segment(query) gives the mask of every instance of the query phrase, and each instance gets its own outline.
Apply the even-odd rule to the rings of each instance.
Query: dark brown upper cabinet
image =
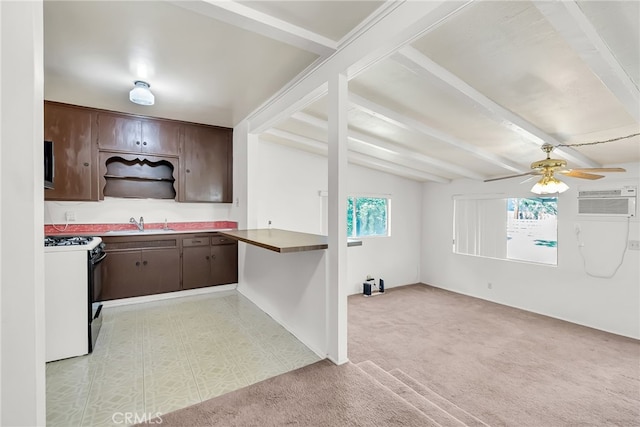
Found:
[[[180,158],[180,202],[209,202],[232,203],[232,173],[233,151],[232,139],[233,129],[191,124],[185,124],[184,129],[182,154]]]
[[[44,192],[46,200],[96,201],[99,197],[98,187],[97,154],[97,148],[92,142],[92,133],[95,128],[96,113],[91,109],[53,102],[45,101],[44,106],[44,139],[53,141],[54,153],[54,189],[48,189]]]
[[[175,199],[180,202],[199,202],[232,203],[233,129],[166,119],[161,119],[46,101],[44,106],[45,120],[44,139],[54,141],[55,171],[55,190],[45,190],[45,200],[95,201],[102,200],[105,196],[114,197]]]
[[[182,127],[181,123],[167,120],[146,118],[118,113],[106,112],[98,112],[98,130],[97,134],[98,147],[105,150],[162,155],[179,156]]]

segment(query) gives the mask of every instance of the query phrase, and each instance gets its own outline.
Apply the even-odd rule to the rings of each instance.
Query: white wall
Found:
[[[453,195],[460,194],[504,193],[505,197],[528,197],[532,195],[528,191],[533,183],[520,184],[518,179],[499,181],[490,184],[467,180],[462,180],[447,184],[427,183],[423,185],[423,204],[421,281],[431,285],[562,319],[622,335],[640,338],[640,251],[627,251],[622,266],[612,279],[593,278],[585,273],[577,245],[575,226],[580,225],[586,263],[589,272],[601,275],[612,273],[622,256],[626,239],[626,219],[577,216],[577,190],[582,189],[614,187],[619,184],[638,185],[639,164],[626,164],[627,173],[608,176],[597,182],[574,179],[564,179],[571,188],[558,197],[558,266],[551,266],[454,254],[452,250]],[[639,240],[639,221],[636,216],[630,222],[631,240]],[[492,289],[488,289],[488,283],[492,283]]]
[[[104,223],[128,223],[131,216],[137,218],[143,216],[146,223],[164,222],[165,218],[169,222],[216,221],[234,220],[238,213],[233,204],[195,203],[181,203],[171,200],[137,199],[113,198],[107,197],[104,201],[94,202],[81,202],[51,201],[45,202],[44,219],[44,224],[65,224],[65,212],[74,212],[76,219],[75,223],[81,224]]]
[[[238,291],[244,295],[282,325],[308,347],[322,357],[327,355],[326,250],[282,254],[240,242],[239,255],[242,267],[239,273]]]
[[[349,163],[348,193],[355,195],[375,195],[391,197],[391,236],[382,238],[363,238],[363,246],[348,248],[348,294],[362,293],[362,283],[368,274],[377,278],[384,277],[387,288],[419,282],[421,213],[421,183],[355,165]],[[326,197],[321,197],[318,192],[327,190],[327,158],[267,141],[261,140],[258,147],[260,161],[256,166],[257,227],[266,228],[268,220],[272,220],[272,227],[318,234],[326,234]]]
[[[42,1],[17,2],[2,1],[0,5],[0,97],[1,104],[0,147],[0,306],[2,317],[0,339],[0,402],[0,425],[27,426],[44,425],[46,421],[45,400],[44,306],[43,191],[43,9]]]

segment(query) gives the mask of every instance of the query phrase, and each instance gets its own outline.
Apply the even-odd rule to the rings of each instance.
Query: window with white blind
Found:
[[[524,261],[552,265],[557,265],[557,197],[517,198],[475,198],[455,197],[454,202],[454,210],[453,249],[455,253],[493,258]]]

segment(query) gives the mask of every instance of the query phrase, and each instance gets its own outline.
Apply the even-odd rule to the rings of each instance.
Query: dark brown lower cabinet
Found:
[[[182,240],[183,248],[182,269],[183,289],[190,289],[225,284],[238,283],[238,246],[236,241],[215,235],[213,236],[187,236]]]
[[[130,239],[119,237],[113,240],[105,238],[107,257],[103,263],[102,274],[102,300],[108,300],[163,293],[180,290],[180,254],[176,239],[161,241]],[[161,245],[168,246],[172,240],[175,247],[157,247]]]
[[[195,246],[183,247],[183,289],[191,289],[211,285],[210,276],[211,271],[210,252],[210,246],[207,242],[206,246]]]
[[[103,236],[107,256],[102,265],[102,301],[155,294],[226,284],[238,283],[238,245],[236,241],[214,233],[185,235],[177,234],[138,236]]]
[[[211,279],[213,284],[224,284],[237,283],[238,279],[238,247],[237,242],[230,244],[213,244],[211,247]]]

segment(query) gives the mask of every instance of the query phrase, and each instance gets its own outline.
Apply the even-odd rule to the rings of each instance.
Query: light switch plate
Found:
[[[636,240],[629,240],[628,243],[628,249],[631,250],[640,250],[640,241]]]

